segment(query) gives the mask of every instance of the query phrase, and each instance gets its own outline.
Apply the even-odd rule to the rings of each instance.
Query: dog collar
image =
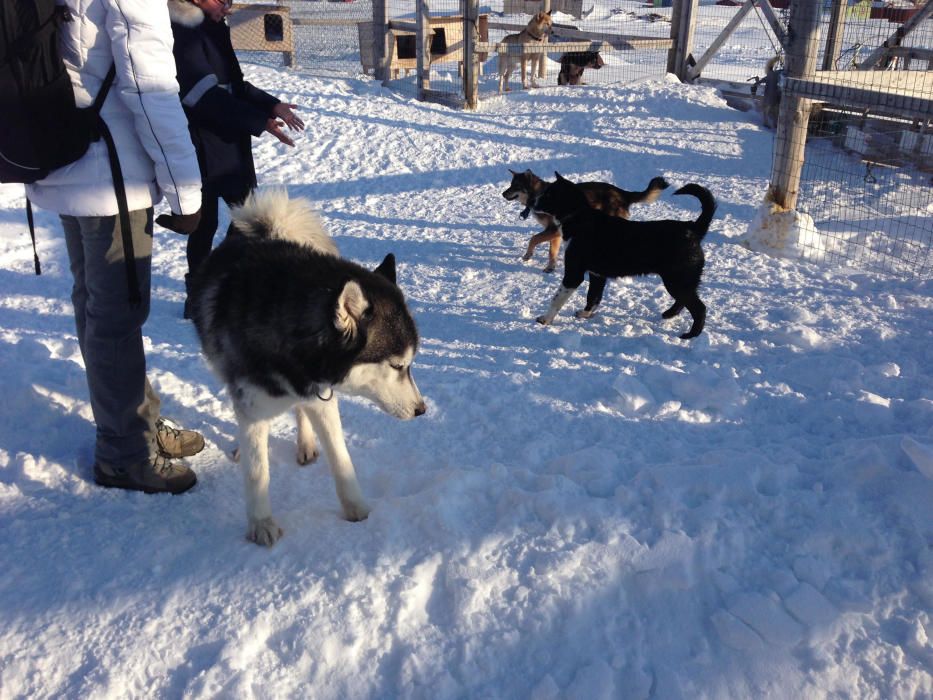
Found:
[[[542,34],[541,36],[536,36],[529,31],[528,30],[528,35],[533,39],[538,42],[543,41],[543,40],[546,35]]]

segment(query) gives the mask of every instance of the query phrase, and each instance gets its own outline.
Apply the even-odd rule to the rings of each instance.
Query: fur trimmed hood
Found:
[[[205,19],[204,12],[193,4],[188,0],[168,0],[168,8],[171,22],[185,27],[192,28],[199,26]]]

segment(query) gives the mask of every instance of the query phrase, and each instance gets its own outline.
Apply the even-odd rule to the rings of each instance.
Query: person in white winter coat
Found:
[[[153,206],[166,197],[172,213],[165,218],[167,227],[188,233],[198,225],[201,196],[199,167],[178,95],[169,16],[165,3],[148,0],[65,0],[68,11],[59,31],[60,47],[79,107],[92,105],[112,65],[116,76],[100,112],[113,137],[124,181],[141,303],[129,303],[121,227],[108,152],[103,140],[91,144],[85,155],[26,188],[34,205],[60,214],[74,281],[72,296],[78,337],[85,366],[96,431],[94,478],[99,485],[143,491],[180,493],[194,486],[197,476],[186,466],[176,460],[202,450],[205,441],[198,433],[173,427],[160,417],[160,401],[147,380],[142,328],[149,312],[153,219]]]

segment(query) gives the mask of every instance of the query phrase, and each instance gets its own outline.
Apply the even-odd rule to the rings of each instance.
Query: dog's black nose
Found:
[[[417,417],[425,414],[427,409],[424,401],[421,401],[414,411],[415,417]]]

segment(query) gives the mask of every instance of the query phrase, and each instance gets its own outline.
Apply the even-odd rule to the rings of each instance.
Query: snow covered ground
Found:
[[[919,698],[933,695],[933,282],[862,273],[758,254],[739,244],[766,191],[772,137],[752,115],[730,110],[712,90],[663,82],[513,94],[472,114],[410,101],[363,80],[328,80],[252,66],[248,78],[300,105],[310,127],[293,151],[262,138],[255,147],[260,183],[283,185],[316,203],[345,256],[372,266],[391,250],[423,339],[414,374],[430,405],[426,417],[399,423],[363,401],[343,401],[348,443],[373,514],[363,523],[343,522],[325,463],[299,468],[294,462],[295,423],[287,415],[277,422],[271,443],[273,508],[286,536],[271,550],[247,543],[240,471],[227,457],[236,429],[226,396],[203,362],[191,324],[182,320],[183,238],[157,232],[152,312],[147,327],[150,374],[168,416],[204,432],[209,446],[191,461],[200,484],[184,496],[149,496],[97,489],[91,482],[93,426],[69,302],[70,276],[56,216],[38,212],[42,277],[33,276],[21,188],[0,187],[0,368],[0,697],[629,698]],[[675,185],[698,181],[713,190],[721,205],[705,243],[708,261],[702,294],[710,310],[705,334],[693,341],[678,340],[689,320],[660,321],[669,300],[656,277],[611,282],[598,316],[586,322],[572,317],[585,295],[581,289],[550,328],[536,324],[560,278],[542,273],[544,250],[529,264],[519,258],[535,227],[501,197],[509,168],[610,181],[634,190],[661,173]],[[634,212],[635,218],[696,217],[696,200],[668,195]]]

